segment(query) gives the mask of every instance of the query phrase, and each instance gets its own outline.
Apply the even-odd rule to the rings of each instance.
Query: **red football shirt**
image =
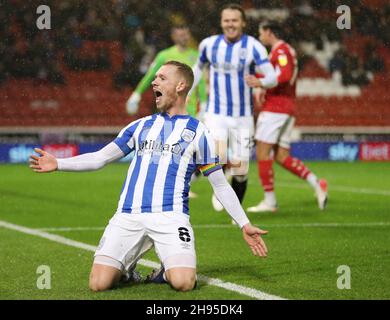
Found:
[[[283,41],[278,41],[273,47],[270,53],[269,58],[277,73],[278,77],[278,84],[276,87],[267,90],[265,101],[262,107],[262,111],[267,111],[271,112],[288,114],[292,115],[294,111],[296,92],[296,80],[298,72],[298,65],[295,50],[290,45]]]

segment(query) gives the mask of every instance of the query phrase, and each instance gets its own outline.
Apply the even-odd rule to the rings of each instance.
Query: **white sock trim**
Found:
[[[271,206],[276,206],[277,202],[276,200],[276,196],[274,191],[266,191],[264,194],[264,198],[266,203]]]
[[[318,182],[317,176],[315,174],[311,173],[307,176],[306,181],[315,189],[319,187]]]

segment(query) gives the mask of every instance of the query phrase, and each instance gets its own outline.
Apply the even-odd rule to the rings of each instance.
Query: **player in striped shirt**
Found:
[[[227,163],[232,176],[232,185],[241,203],[246,190],[250,155],[253,142],[254,125],[253,112],[252,89],[244,83],[247,75],[254,74],[256,68],[266,76],[261,80],[261,87],[266,88],[274,87],[277,83],[275,70],[268,60],[267,51],[259,41],[243,32],[246,22],[245,14],[241,6],[234,4],[228,4],[221,10],[221,26],[224,34],[211,36],[203,40],[199,46],[199,60],[193,69],[195,77],[194,88],[201,77],[203,68],[209,66],[209,96],[206,110],[202,110],[205,124],[210,130],[216,142],[219,155],[222,163]],[[220,211],[224,208],[214,194],[212,201],[215,210]],[[228,146],[232,154],[227,157]]]
[[[157,72],[152,84],[156,99],[156,105],[160,112],[156,114],[136,120],[123,129],[115,140],[99,151],[70,158],[58,159],[40,149],[36,149],[40,156],[31,155],[30,166],[36,172],[96,170],[134,151],[134,157],[130,164],[120,196],[117,210],[107,226],[96,251],[91,273],[89,286],[94,291],[100,291],[112,288],[120,281],[122,276],[132,274],[137,262],[153,245],[162,263],[162,268],[150,277],[150,281],[162,283],[167,281],[175,290],[186,291],[191,290],[196,285],[196,259],[193,230],[189,221],[189,211],[188,194],[191,174],[198,168],[207,176],[215,192],[229,214],[242,229],[244,239],[254,254],[263,257],[267,255],[267,249],[260,235],[268,233],[251,225],[233,190],[227,182],[215,155],[214,142],[203,124],[186,113],[185,100],[193,82],[193,73],[189,66],[175,61],[171,61],[164,64]]]

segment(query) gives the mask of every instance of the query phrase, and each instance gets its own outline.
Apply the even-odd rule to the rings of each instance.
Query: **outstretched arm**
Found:
[[[50,172],[58,170],[61,171],[90,171],[99,169],[108,163],[112,162],[124,156],[123,151],[114,143],[112,142],[97,152],[83,154],[75,157],[60,159],[55,158],[52,154],[35,147],[35,151],[41,156],[31,155],[30,158],[30,166],[35,172],[42,173]]]
[[[221,169],[220,169],[209,174],[208,178],[218,199],[232,218],[240,227],[243,233],[243,237],[246,242],[252,251],[253,254],[262,257],[266,257],[268,252],[265,244],[260,235],[265,235],[269,231],[262,230],[254,226],[252,226],[243,209],[234,191],[227,181]]]

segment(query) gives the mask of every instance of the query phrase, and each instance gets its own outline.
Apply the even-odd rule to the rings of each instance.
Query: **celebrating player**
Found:
[[[256,150],[259,176],[264,190],[264,199],[256,206],[247,209],[248,212],[262,212],[269,211],[273,212],[277,211],[277,203],[274,191],[274,181],[273,160],[271,157],[272,150],[274,153],[274,158],[278,164],[299,177],[306,180],[314,189],[318,200],[318,205],[321,210],[325,208],[327,201],[327,184],[324,179],[318,180],[315,174],[310,171],[300,160],[291,156],[289,152],[290,146],[290,136],[295,120],[294,115],[294,108],[296,81],[298,70],[296,54],[294,49],[288,44],[281,39],[281,28],[276,22],[268,21],[259,25],[259,39],[264,45],[273,47],[270,54],[270,60],[277,70],[278,76],[278,86],[272,89],[263,92],[263,103],[261,112],[257,120],[257,125],[255,137],[256,141]],[[252,87],[260,87],[261,80],[252,75],[246,77],[247,84]]]
[[[186,64],[192,66],[196,63],[198,56],[198,52],[188,46],[191,38],[191,34],[189,28],[183,25],[178,26],[174,26],[171,30],[171,38],[174,43],[174,45],[158,53],[151,66],[134,91],[128,100],[126,106],[127,112],[130,114],[135,114],[138,110],[138,106],[141,99],[141,95],[148,89],[155,76],[157,70],[166,62],[170,60],[178,61]],[[190,97],[187,104],[187,112],[194,117],[197,115],[198,105],[198,100],[200,104],[205,104],[207,99],[206,86],[203,77],[200,81],[196,91]]]
[[[189,28],[184,25],[178,25],[171,28],[171,38],[174,43],[174,45],[158,53],[150,68],[138,85],[126,103],[126,109],[129,114],[135,114],[138,110],[138,106],[141,99],[141,95],[147,90],[153,80],[157,70],[166,62],[172,60],[178,61],[186,64],[192,66],[196,63],[199,54],[197,51],[189,47],[191,36]],[[196,117],[198,110],[198,102],[200,106],[205,104],[207,99],[205,79],[202,76],[196,89],[187,101],[187,111],[191,116]],[[191,178],[193,182],[199,177],[200,173],[196,171]],[[189,191],[190,198],[196,198],[197,194],[191,191]]]
[[[186,291],[193,289],[196,283],[196,260],[193,231],[189,219],[188,194],[191,174],[198,168],[207,176],[215,192],[229,214],[241,228],[244,238],[254,255],[265,257],[268,251],[260,235],[268,233],[251,225],[233,190],[227,182],[215,153],[214,142],[203,124],[187,114],[185,104],[188,93],[193,83],[193,72],[189,66],[175,61],[168,61],[158,70],[152,84],[159,113],[136,120],[123,129],[115,140],[99,151],[70,158],[58,159],[43,150],[36,149],[40,156],[32,155],[30,159],[32,169],[37,172],[95,170],[128,154],[135,150],[120,196],[117,210],[106,228],[96,252],[89,283],[90,288],[95,292],[109,289],[119,282],[122,276],[132,277],[137,260],[154,245],[163,267],[149,277],[149,281],[161,283],[168,282],[175,290]]]
[[[204,117],[204,121],[216,141],[218,152],[222,162],[231,166],[232,186],[241,203],[246,190],[250,153],[253,138],[254,128],[252,94],[252,89],[245,84],[245,75],[250,73],[252,66],[256,66],[265,76],[260,82],[260,87],[269,88],[277,84],[276,74],[268,59],[266,50],[261,43],[254,38],[243,33],[246,22],[245,13],[240,5],[234,4],[229,4],[224,6],[221,12],[221,26],[224,34],[211,36],[203,40],[198,47],[200,55],[197,63],[194,68],[195,81],[194,87],[201,78],[203,68],[209,65],[209,84],[210,84],[208,101]],[[213,195],[212,201],[215,211],[222,211],[223,207],[217,197]],[[225,157],[229,145],[231,156]]]

